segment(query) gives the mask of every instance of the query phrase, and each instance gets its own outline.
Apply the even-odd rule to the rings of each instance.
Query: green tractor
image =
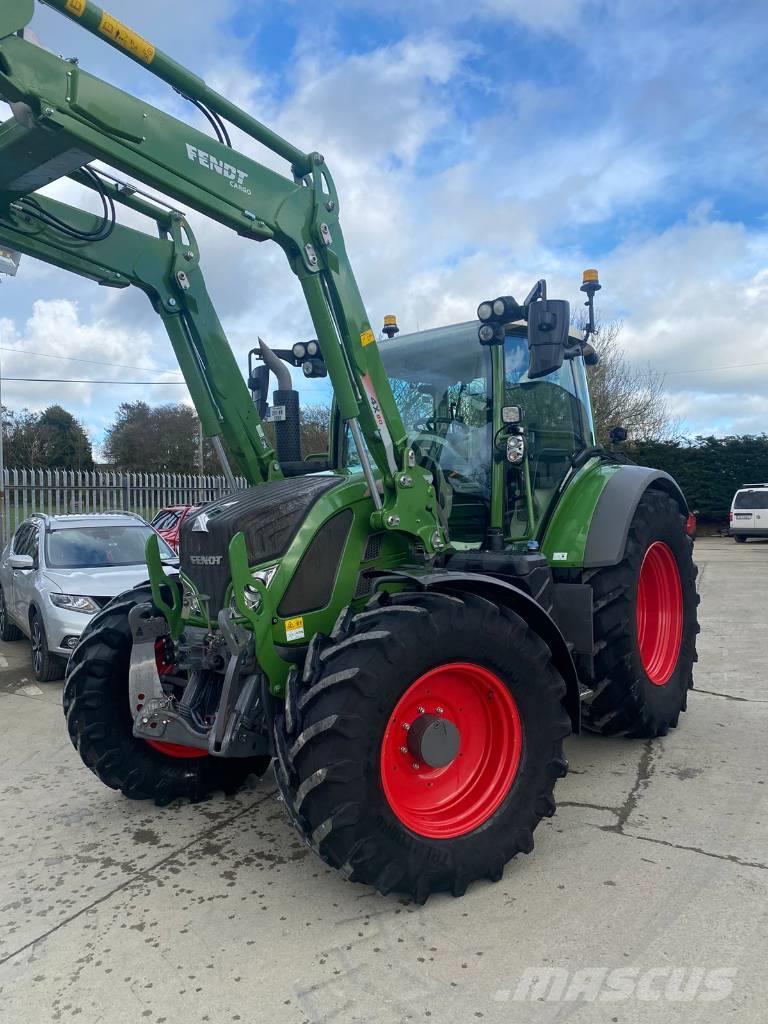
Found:
[[[462,894],[476,878],[499,879],[512,856],[531,851],[536,824],[555,812],[554,786],[567,770],[562,741],[583,726],[600,733],[655,738],[677,725],[691,686],[697,627],[692,515],[675,480],[595,445],[585,366],[591,359],[596,271],[584,273],[589,319],[585,333],[571,330],[569,303],[551,299],[542,280],[521,303],[509,296],[482,302],[471,322],[399,337],[392,317],[378,341],[358,292],[339,226],[339,198],[324,159],[286,142],[89,0],[47,0],[49,4],[165,81],[207,113],[216,139],[97,79],[24,38],[34,0],[7,0],[0,14],[0,91],[14,113],[0,128],[0,240],[5,246],[109,286],[143,289],[164,323],[203,426],[234,486],[231,493],[189,517],[181,531],[179,576],[167,573],[154,538],[147,546],[148,583],[119,597],[91,619],[69,664],[64,701],[69,734],[84,763],[110,788],[161,804],[235,789],[272,764],[289,816],[308,846],[347,878],[423,901],[434,891]],[[214,219],[247,238],[280,244],[303,290],[317,336],[275,353],[262,343],[252,354],[248,390],[206,292],[191,226],[159,193]],[[309,377],[329,376],[334,396],[328,452],[303,453],[289,363]],[[38,189],[65,175],[99,195],[104,214],[90,214],[41,194]],[[231,147],[227,121],[288,162],[290,174],[281,175]],[[152,234],[116,222],[117,205],[152,220]],[[263,427],[270,374],[278,379],[273,401],[274,445]],[[251,486],[237,491],[232,461]]]

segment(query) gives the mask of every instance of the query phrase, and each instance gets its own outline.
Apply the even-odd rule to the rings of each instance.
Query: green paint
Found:
[[[173,639],[177,639],[181,632],[182,624],[182,605],[181,586],[175,578],[168,576],[165,572],[159,549],[158,536],[153,533],[147,538],[145,549],[145,556],[149,574],[151,590],[154,604],[167,620]],[[163,588],[167,588],[171,595],[171,605],[168,604],[163,595]]]
[[[604,488],[613,474],[621,470],[621,466],[601,464],[597,458],[593,458],[582,467],[568,483],[552,515],[541,542],[541,549],[553,568],[577,568],[583,565],[586,542],[597,502]]]

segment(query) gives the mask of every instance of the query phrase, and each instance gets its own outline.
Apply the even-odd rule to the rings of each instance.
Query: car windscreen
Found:
[[[735,495],[734,506],[735,509],[768,509],[768,489],[763,489],[759,490],[746,490],[740,491]]]
[[[92,568],[137,565],[145,563],[145,546],[147,538],[155,533],[147,526],[84,526],[51,530],[46,537],[46,565],[51,568]],[[161,558],[175,558],[174,552],[158,537]]]

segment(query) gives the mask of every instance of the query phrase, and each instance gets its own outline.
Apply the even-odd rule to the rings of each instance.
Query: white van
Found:
[[[750,537],[768,537],[768,483],[745,484],[735,494],[729,515],[730,527],[730,533],[737,542],[744,543]]]

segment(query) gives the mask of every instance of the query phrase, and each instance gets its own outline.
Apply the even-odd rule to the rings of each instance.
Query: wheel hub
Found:
[[[450,764],[459,753],[460,741],[460,733],[455,724],[449,720],[430,714],[425,714],[415,720],[408,731],[407,747],[409,751],[418,762],[433,768],[441,768]]]
[[[389,806],[402,823],[415,833],[432,838],[449,838],[469,833],[489,818],[503,802],[516,778],[523,750],[523,729],[518,707],[509,689],[496,674],[477,664],[453,661],[427,671],[406,689],[393,709],[382,741],[380,761],[381,781]]]

